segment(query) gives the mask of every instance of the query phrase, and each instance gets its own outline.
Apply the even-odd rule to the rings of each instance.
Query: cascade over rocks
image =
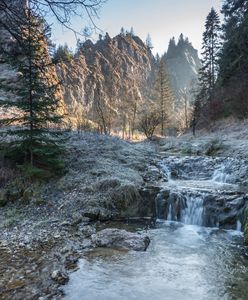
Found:
[[[241,223],[241,229],[245,229],[246,214],[247,214],[248,195],[239,188],[243,181],[248,179],[247,166],[245,163],[235,159],[200,157],[169,157],[164,159],[161,165],[167,178],[169,171],[171,178],[164,186],[158,194],[156,198],[157,214],[157,218],[178,221],[188,224],[193,224],[211,227],[217,227],[229,229],[237,229]]]

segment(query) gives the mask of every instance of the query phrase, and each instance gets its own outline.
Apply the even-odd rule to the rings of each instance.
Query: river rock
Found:
[[[94,234],[95,234],[96,230],[95,227],[88,225],[83,225],[85,226],[80,226],[78,230],[87,238]]]
[[[53,280],[59,284],[63,285],[67,283],[69,280],[69,279],[68,275],[64,272],[59,270],[56,270],[52,272],[51,277]]]
[[[146,251],[147,247],[149,246],[150,240],[148,236],[136,233],[129,232],[125,230],[117,229],[113,228],[109,228],[100,231],[97,233],[91,236],[91,238],[92,242],[95,247],[102,247],[113,248],[130,250],[139,251]]]

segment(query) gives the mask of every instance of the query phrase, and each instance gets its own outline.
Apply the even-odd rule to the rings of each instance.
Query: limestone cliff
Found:
[[[188,102],[193,102],[193,94],[197,87],[198,83],[198,73],[201,66],[201,62],[198,55],[198,51],[194,48],[187,38],[184,38],[182,33],[177,44],[173,37],[170,41],[169,46],[167,51],[162,58],[164,60],[167,71],[170,77],[172,86],[176,96],[177,102],[177,106],[182,105],[186,97]]]
[[[150,50],[142,41],[139,37],[128,34],[120,34],[113,38],[107,35],[94,44],[89,40],[82,44],[79,50],[72,61],[65,63],[61,63],[57,65],[57,71],[63,83],[64,99],[70,113],[75,118],[79,115],[86,114],[89,119],[97,122],[100,113],[104,114],[109,110],[109,114],[119,120],[115,126],[120,127],[123,118],[130,118],[130,112],[126,111],[128,106],[132,111],[137,103],[142,107],[143,103],[149,99],[156,80],[156,75],[158,68],[158,63],[155,59]],[[200,67],[200,62],[197,51],[188,40],[181,36],[177,45],[173,39],[171,39],[167,53],[161,58],[165,61],[166,70],[171,80],[172,88],[176,97],[176,105],[180,106],[185,96],[188,102],[192,101],[192,90],[196,87],[197,83],[198,71]]]
[[[69,110],[73,116],[84,111],[89,119],[94,121],[98,118],[99,110],[109,110],[111,115],[117,115],[128,114],[127,110],[135,103],[144,101],[145,100],[154,79],[155,61],[151,52],[145,45],[139,37],[128,34],[118,35],[111,39],[107,33],[106,36],[94,44],[89,40],[82,44],[76,54],[74,59],[70,62],[59,64],[57,66],[57,71],[63,83],[64,95],[65,102]]]

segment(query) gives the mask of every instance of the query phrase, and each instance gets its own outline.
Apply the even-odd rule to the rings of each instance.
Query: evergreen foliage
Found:
[[[159,66],[155,88],[156,98],[157,108],[159,112],[160,116],[161,131],[161,135],[165,135],[165,131],[166,127],[170,126],[172,116],[173,112],[174,100],[174,96],[171,87],[169,78],[166,72],[166,68],[164,63],[163,60],[160,60]]]
[[[55,51],[53,57],[53,63],[57,64],[60,63],[69,63],[73,59],[73,55],[69,48],[67,44],[63,45],[59,45],[57,49]]]
[[[236,1],[226,0],[223,6],[222,13],[224,14],[223,37],[224,41],[223,46],[220,57],[220,78],[223,83],[230,78],[233,74],[242,72],[243,73],[248,73],[248,48],[247,44],[248,32],[248,0],[240,0]]]
[[[221,49],[219,65],[220,65],[219,84],[220,88],[225,90],[223,97],[225,101],[225,111],[227,112],[243,118],[248,116],[248,105],[247,96],[248,90],[247,86],[248,78],[248,43],[247,45],[248,37],[248,0],[240,0],[236,1],[226,0],[223,6],[222,13],[224,14],[223,37],[224,40],[222,49]]]
[[[200,81],[201,89],[205,91],[206,97],[209,99],[214,88],[217,79],[218,69],[218,56],[221,44],[220,43],[220,31],[221,29],[219,16],[213,7],[207,17],[205,25],[205,30],[203,34],[203,44],[202,48],[203,50],[202,57],[203,55],[202,62],[202,67],[200,71]]]
[[[152,39],[151,38],[150,34],[148,34],[146,40],[146,47],[151,50],[153,49]]]
[[[207,119],[211,118],[211,114],[213,114],[213,106],[214,108],[213,100],[214,88],[215,88],[218,75],[219,66],[218,65],[219,53],[221,46],[221,30],[220,19],[218,13],[212,8],[206,19],[205,26],[205,30],[203,34],[202,59],[202,67],[199,72],[199,92],[197,93],[194,105],[193,120],[193,125],[194,129],[200,118]]]
[[[5,156],[13,159],[26,174],[30,177],[46,178],[59,171],[63,168],[63,164],[60,158],[62,152],[61,137],[61,131],[55,128],[61,123],[62,116],[58,112],[60,107],[59,98],[59,84],[49,71],[52,67],[52,63],[49,56],[49,44],[50,30],[48,25],[37,15],[28,8],[23,15],[18,19],[18,23],[15,27],[18,38],[19,49],[20,55],[16,56],[4,54],[9,62],[18,72],[19,76],[14,88],[14,93],[18,97],[15,99],[8,99],[1,101],[0,105],[4,108],[14,112],[11,116],[0,120],[0,125],[7,129],[3,132],[12,137],[7,149],[5,148]],[[6,85],[0,88],[7,89],[10,88]]]

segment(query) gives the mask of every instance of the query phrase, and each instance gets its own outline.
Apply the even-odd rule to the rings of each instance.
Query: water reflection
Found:
[[[66,300],[93,300],[97,299],[106,300],[142,300],[155,299],[155,300],[178,299],[191,300],[198,299],[247,299],[248,291],[248,261],[245,255],[245,250],[242,245],[242,234],[235,231],[228,231],[183,224],[174,222],[159,222],[156,228],[148,231],[152,242],[147,252],[130,252],[107,249],[97,249],[88,253],[80,262],[80,270],[72,274],[70,282],[65,288]]]

